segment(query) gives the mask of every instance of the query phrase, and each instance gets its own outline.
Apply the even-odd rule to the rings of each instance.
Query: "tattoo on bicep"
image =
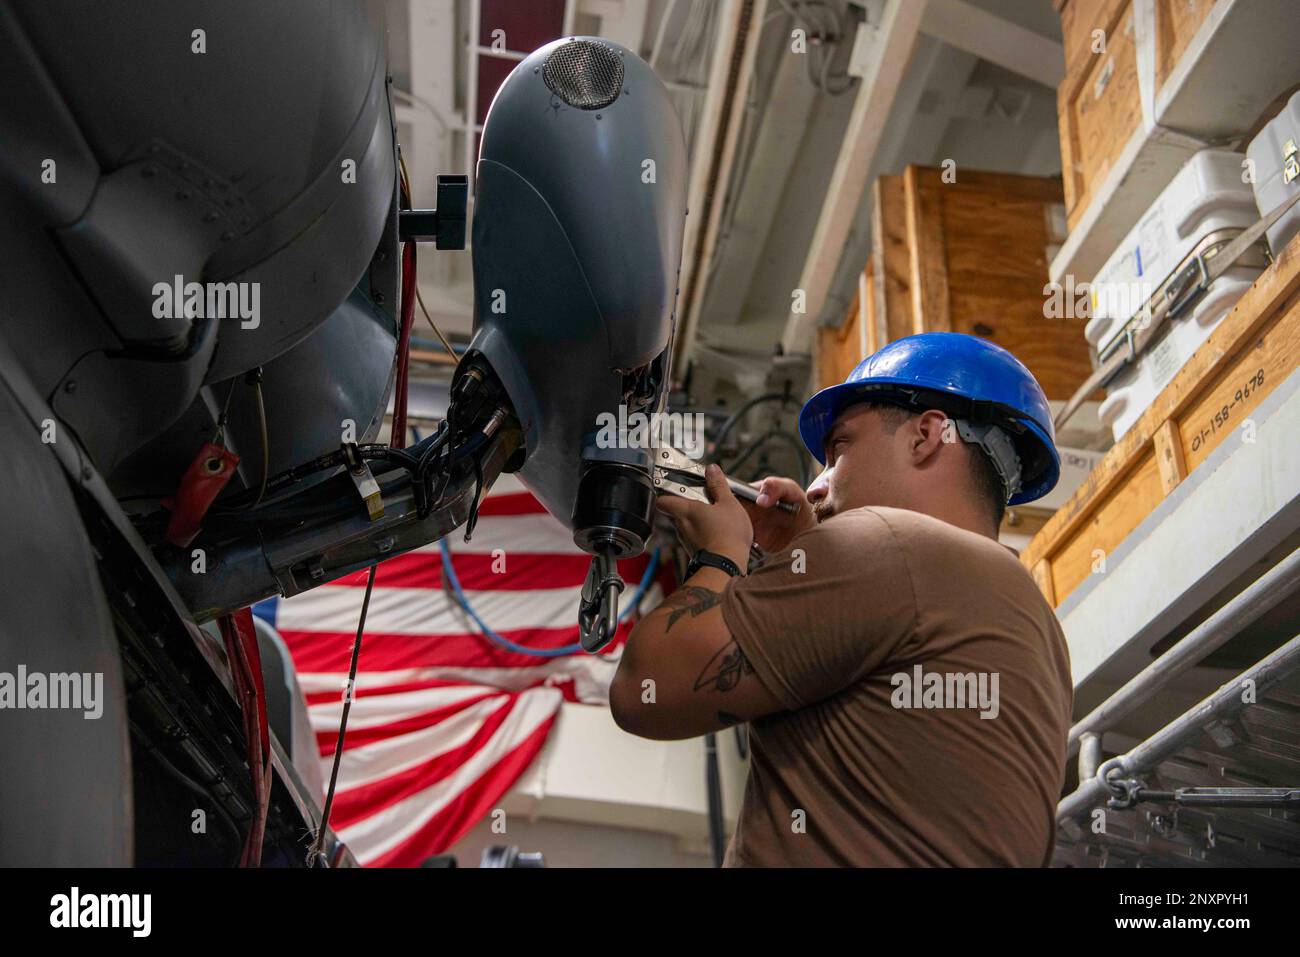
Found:
[[[672,593],[660,606],[670,610],[665,631],[670,631],[675,623],[685,616],[695,617],[720,604],[723,595],[710,589],[698,586],[683,586]]]
[[[693,690],[697,691],[706,690],[724,692],[733,690],[745,675],[753,674],[754,670],[734,638],[711,658],[695,681]]]

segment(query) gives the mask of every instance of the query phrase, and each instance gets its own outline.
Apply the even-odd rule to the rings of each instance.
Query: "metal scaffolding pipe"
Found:
[[[1080,750],[1078,764],[1079,779],[1083,781],[1095,776],[1102,761],[1102,738],[1101,733],[1085,732],[1080,739]]]
[[[1173,679],[1198,663],[1300,587],[1300,550],[1298,548],[1237,595],[1156,660],[1130,680],[1071,728],[1067,740],[1068,754],[1073,754],[1082,735],[1087,732],[1102,733]]]
[[[1254,701],[1258,701],[1266,690],[1300,667],[1300,634],[1253,666],[1225,684],[1144,742],[1125,754],[1106,762],[1103,766],[1118,776],[1130,776],[1149,770],[1176,752],[1201,728],[1241,710],[1246,706],[1241,686],[1248,681],[1253,682]],[[1099,772],[1058,804],[1056,819],[1059,823],[1078,817],[1100,803],[1112,793]]]

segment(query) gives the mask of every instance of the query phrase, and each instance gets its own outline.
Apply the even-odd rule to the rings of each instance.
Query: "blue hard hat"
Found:
[[[824,465],[824,440],[841,411],[851,404],[867,401],[887,402],[920,412],[932,407],[978,425],[995,424],[1007,431],[1021,460],[1022,476],[1020,490],[1008,500],[1013,505],[1032,501],[1048,493],[1057,483],[1060,470],[1050,406],[1036,378],[1008,351],[989,340],[964,334],[935,332],[913,335],[891,342],[858,364],[844,383],[818,391],[802,408],[799,418],[799,434],[811,454]]]

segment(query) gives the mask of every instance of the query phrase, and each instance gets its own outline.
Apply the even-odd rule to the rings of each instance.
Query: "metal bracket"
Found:
[[[379,485],[366,461],[359,457],[356,443],[345,443],[343,447],[349,474],[366,507],[370,521],[376,521],[384,515],[383,495]]]
[[[468,177],[463,174],[442,174],[437,177],[437,207],[433,209],[408,209],[399,211],[398,221],[399,237],[400,241],[434,242],[437,249],[464,249],[467,221]]]

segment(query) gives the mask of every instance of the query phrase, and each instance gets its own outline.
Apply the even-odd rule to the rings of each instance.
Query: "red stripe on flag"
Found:
[[[452,562],[457,578],[463,590],[529,590],[579,586],[584,583],[591,563],[591,556],[554,553],[530,553],[508,554],[495,559],[491,554],[453,553]],[[439,554],[409,553],[389,559],[377,566],[376,587],[440,590],[444,587],[442,558]],[[618,571],[630,587],[634,587],[644,574],[650,560],[647,554],[618,562]],[[365,587],[367,573],[363,571],[339,578],[330,584],[338,586]]]
[[[469,740],[424,762],[375,781],[337,793],[331,820],[338,829],[378,813],[398,802],[437,783],[455,772],[491,742],[518,702],[518,695],[503,693],[495,696],[501,699],[501,706],[480,725]]]
[[[455,680],[430,679],[412,681],[357,688],[354,694],[355,699],[423,690],[433,690],[443,688],[462,688],[467,682]],[[344,681],[340,680],[338,691],[321,691],[304,694],[308,707],[321,704],[334,703],[342,700]]]
[[[508,516],[546,513],[544,506],[528,491],[505,493],[487,496],[480,505],[479,516]],[[557,526],[563,528],[557,520]]]
[[[387,723],[359,728],[348,727],[345,737],[344,751],[401,735],[425,729],[441,722],[455,714],[488,698],[500,696],[500,692],[488,691],[481,695],[454,702],[444,706]],[[325,758],[332,757],[337,739],[337,730],[333,730],[317,731],[316,735],[321,757]]]
[[[461,838],[493,807],[531,763],[542,748],[555,720],[553,715],[487,772],[398,846],[367,862],[369,866],[415,867],[429,856],[441,853]]]
[[[539,666],[560,656],[543,657],[502,649],[478,633],[455,633],[436,635],[366,633],[362,643],[360,667],[365,673],[436,667],[493,668],[526,668]],[[299,672],[347,672],[355,634],[339,632],[312,632],[287,630],[281,632]],[[562,648],[578,644],[578,630],[575,625],[557,628],[513,629],[498,633],[505,639],[528,648],[542,650]],[[634,623],[625,619],[618,627],[614,640],[602,653],[611,654],[626,638]],[[586,654],[580,650],[570,654]]]

